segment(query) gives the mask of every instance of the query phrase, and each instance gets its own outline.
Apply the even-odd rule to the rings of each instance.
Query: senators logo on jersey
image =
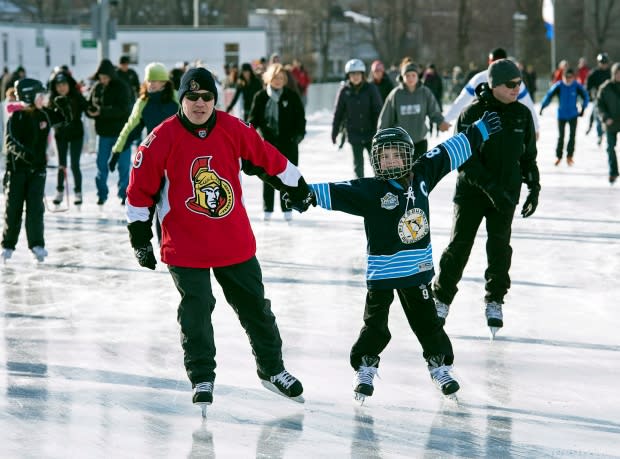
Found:
[[[193,212],[201,214],[213,218],[220,218],[224,217],[230,213],[234,206],[234,199],[232,187],[228,181],[220,177],[215,171],[211,169],[210,163],[212,157],[198,157],[192,162],[191,172],[191,176],[194,192],[192,197],[186,200],[186,207]]]

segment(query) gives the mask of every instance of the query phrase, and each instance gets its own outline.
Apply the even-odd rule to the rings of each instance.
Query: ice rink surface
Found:
[[[270,224],[262,221],[261,183],[254,178],[245,178],[245,199],[257,239],[267,296],[271,299],[284,344],[285,366],[304,383],[306,403],[302,406],[267,391],[259,383],[247,338],[217,285],[215,291],[218,302],[213,316],[218,354],[214,400],[205,423],[191,401],[191,387],[184,371],[176,313],[179,298],[166,268],[159,264],[155,272],[138,267],[129,244],[123,209],[112,197],[101,212],[95,204],[94,155],[82,155],[86,199],[81,211],[45,214],[48,260],[39,266],[33,263],[22,232],[16,253],[0,273],[0,457],[5,458],[268,458],[555,457],[620,458],[620,316],[618,305],[620,290],[620,184],[609,186],[605,148],[596,146],[596,135],[584,136],[586,118],[579,120],[574,167],[553,166],[557,129],[553,104],[544,114],[538,147],[542,189],[539,208],[530,219],[515,218],[513,229],[512,287],[504,305],[505,326],[491,343],[484,315],[485,230],[482,226],[446,325],[455,350],[455,374],[461,385],[458,405],[445,401],[430,380],[420,348],[396,299],[389,321],[393,339],[384,352],[374,394],[362,408],[353,401],[349,351],[361,328],[365,294],[365,239],[361,218],[315,208],[287,224],[278,210]],[[308,133],[301,147],[301,169],[309,183],[353,178],[350,147],[339,151],[330,142],[330,112],[309,115]],[[435,264],[450,240],[454,171],[431,193],[431,227]],[[54,194],[55,170],[48,171],[48,200]],[[448,137],[429,138],[430,147]],[[116,176],[108,180],[114,197]]]

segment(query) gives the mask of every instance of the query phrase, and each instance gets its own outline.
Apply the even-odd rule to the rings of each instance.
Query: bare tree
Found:
[[[368,15],[373,19],[367,28],[372,38],[372,43],[382,60],[389,62],[399,60],[402,56],[414,54],[417,44],[413,34],[414,22],[414,13],[417,9],[415,3],[405,0],[394,0],[390,2],[377,2],[373,0],[367,0],[366,6]]]
[[[617,27],[619,18],[617,8],[614,10],[615,0],[596,0],[584,2],[586,10],[586,16],[591,16],[593,27],[592,33],[584,33],[586,40],[590,43],[594,50],[599,51],[604,49],[607,41],[611,34],[611,26]]]
[[[457,53],[456,58],[457,62],[465,62],[465,51],[469,44],[470,40],[470,35],[469,33],[471,21],[471,6],[469,0],[458,0],[457,31],[457,38],[456,49]]]

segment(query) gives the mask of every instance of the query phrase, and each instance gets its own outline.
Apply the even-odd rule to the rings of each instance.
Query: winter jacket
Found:
[[[385,100],[394,87],[394,84],[391,79],[388,75],[384,73],[383,78],[378,82],[373,79],[369,80],[370,84],[376,86],[381,96],[382,104]]]
[[[122,152],[126,147],[127,140],[134,129],[141,126],[146,128],[149,134],[155,127],[178,111],[179,105],[177,101],[177,95],[175,90],[171,101],[161,103],[162,91],[153,93],[149,93],[147,100],[140,98],[134,104],[131,114],[120,133],[117,140],[112,149],[113,152]]]
[[[539,173],[536,161],[537,154],[535,129],[531,113],[526,106],[518,102],[506,104],[496,100],[486,82],[476,89],[477,100],[463,111],[457,122],[457,129],[460,133],[483,116],[485,111],[497,112],[501,120],[502,130],[489,138],[481,147],[480,155],[476,155],[459,169],[454,201],[458,203],[467,202],[474,202],[486,199],[482,190],[492,184],[499,186],[509,194],[515,206],[518,202],[522,183],[526,183],[530,189],[534,188],[539,189]]]
[[[414,142],[419,142],[425,139],[428,130],[426,122],[427,117],[434,123],[439,124],[444,121],[439,105],[435,97],[429,88],[419,83],[417,85],[414,91],[410,91],[404,83],[400,83],[397,87],[392,90],[388,96],[381,111],[378,126],[379,129],[398,126],[404,128],[409,134]]]
[[[381,97],[375,85],[372,85],[364,81],[359,86],[355,87],[348,81],[340,87],[336,99],[335,108],[332,126],[332,139],[335,139],[343,126],[346,130],[348,141],[352,144],[370,143],[376,131],[377,122],[382,105]]]
[[[97,81],[93,87],[89,99],[89,106],[93,108],[98,108],[100,112],[99,116],[95,117],[95,130],[98,135],[104,137],[117,137],[121,131],[130,114],[130,89],[125,83],[118,79],[112,78],[106,86]],[[87,111],[87,116],[92,117],[90,116]]]
[[[266,89],[261,90],[255,95],[254,99],[248,120],[262,134],[263,138],[285,154],[291,150],[296,150],[298,144],[303,138],[305,134],[306,121],[304,107],[298,94],[284,86],[283,91],[278,103],[279,114],[278,133],[276,133],[267,127],[267,121],[265,117],[265,109],[269,96]]]
[[[620,83],[616,82],[612,80],[608,80],[600,87],[597,100],[598,111],[602,121],[605,125],[608,132],[620,132]],[[610,119],[614,121],[611,125],[607,125],[606,122]]]
[[[79,90],[76,82],[67,72],[62,72],[65,76],[70,89],[67,95],[71,108],[72,114],[72,120],[68,123],[54,128],[55,138],[70,141],[80,139],[84,137],[84,129],[81,115],[87,111],[88,103]],[[52,100],[59,95],[53,83],[54,78],[60,72],[55,72],[50,78],[50,99]]]
[[[576,118],[579,114],[577,106],[577,100],[578,96],[582,98],[581,112],[583,113],[589,102],[589,97],[586,91],[582,85],[576,81],[572,81],[571,84],[567,84],[562,81],[557,81],[547,92],[541,103],[541,110],[548,106],[554,96],[558,96],[559,102],[557,113],[558,120],[568,120]]]
[[[248,119],[254,97],[263,87],[262,83],[257,77],[253,76],[249,82],[238,83],[236,89],[235,95],[226,109],[227,113],[231,111],[237,102],[238,98],[242,95],[243,101],[243,113],[244,121]]]

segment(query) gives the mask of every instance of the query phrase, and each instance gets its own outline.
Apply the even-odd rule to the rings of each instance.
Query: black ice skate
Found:
[[[444,355],[435,355],[437,356],[432,356],[427,359],[428,367],[430,374],[432,380],[445,396],[450,399],[456,401],[456,397],[455,393],[460,389],[458,382],[454,379],[450,373],[452,367],[444,364]]]
[[[494,301],[486,303],[486,307],[485,312],[487,320],[487,324],[490,330],[491,336],[489,337],[493,340],[498,330],[503,327],[503,321],[502,304]]]
[[[360,402],[360,405],[364,403],[366,397],[372,396],[374,391],[373,381],[374,377],[377,373],[379,360],[379,357],[375,356],[362,356],[362,362],[358,369],[355,373],[353,385],[354,387],[355,400]]]
[[[303,391],[303,387],[300,381],[285,370],[273,376],[270,376],[258,371],[257,372],[263,386],[269,390],[299,403],[304,403],[305,401],[302,395]]]
[[[192,399],[194,404],[201,406],[202,412],[202,417],[206,419],[206,413],[208,405],[212,404],[213,400],[213,388],[214,386],[212,382],[203,382],[195,385],[194,390],[193,398]]]

